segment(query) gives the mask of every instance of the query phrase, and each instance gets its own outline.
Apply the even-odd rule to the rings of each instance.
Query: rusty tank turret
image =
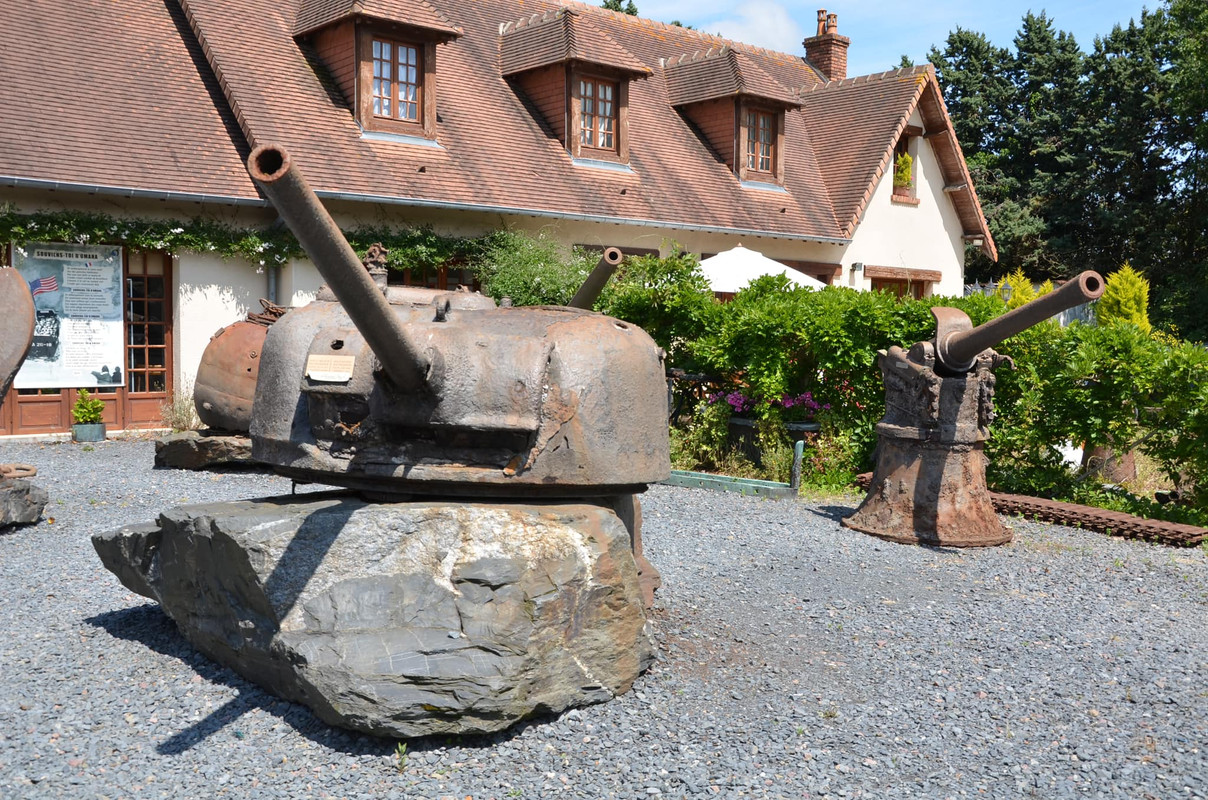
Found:
[[[635,493],[669,475],[663,353],[641,328],[586,310],[621,257],[611,248],[570,307],[497,307],[492,299],[473,292],[385,286],[384,268],[376,277],[362,264],[282,147],[267,144],[253,150],[248,170],[292,230],[327,283],[312,303],[289,311],[269,328],[258,353],[250,427],[254,458],[295,479],[347,486],[373,494],[523,497],[612,496]]]
[[[949,546],[992,546],[1010,541],[1011,533],[998,520],[986,486],[984,445],[993,417],[994,369],[1006,360],[990,347],[1065,310],[1098,298],[1105,288],[1100,274],[1087,270],[1055,290],[976,328],[959,308],[933,307],[937,325],[935,340],[916,343],[907,351],[895,346],[881,352],[879,362],[886,390],[886,414],[877,426],[878,437],[877,460],[868,494],[856,512],[842,521],[844,526],[892,541]]]

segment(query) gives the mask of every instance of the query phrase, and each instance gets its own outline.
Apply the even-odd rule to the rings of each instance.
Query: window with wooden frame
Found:
[[[738,142],[736,164],[739,180],[779,184],[783,182],[782,153],[785,115],[783,110],[741,103],[739,107],[737,118],[738,126],[737,136]]]
[[[582,150],[596,150],[617,151],[618,104],[619,88],[617,82],[589,77],[578,77],[579,116],[579,142]]]
[[[917,148],[912,144],[924,131],[916,126],[906,126],[894,149],[893,161],[891,165],[892,175],[892,190],[891,199],[895,202],[918,206],[919,202],[916,198]]]
[[[371,42],[373,77],[371,92],[374,116],[419,124],[420,120],[422,83],[422,71],[420,61],[421,48],[415,44],[375,38]]]
[[[920,299],[924,298],[925,286],[924,282],[893,279],[872,279],[871,284],[871,290],[875,292],[889,292],[900,298],[905,297]]]
[[[748,172],[763,173],[770,176],[774,174],[775,159],[776,129],[775,115],[769,112],[757,110],[747,110],[745,122],[746,130],[746,165]]]
[[[361,30],[358,36],[358,118],[364,130],[389,132],[433,138],[435,134],[434,71],[435,45],[431,42],[411,40],[399,35],[373,30]]]
[[[568,116],[570,125],[567,140],[572,157],[628,163],[627,118],[628,83],[623,77],[615,76],[584,74],[569,68],[568,73],[570,106]]]

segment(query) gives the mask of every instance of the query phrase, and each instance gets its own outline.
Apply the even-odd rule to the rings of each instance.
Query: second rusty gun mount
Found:
[[[249,156],[249,170],[328,283],[313,303],[288,312],[268,330],[260,357],[250,424],[254,458],[300,480],[342,485],[381,495],[532,497],[628,496],[669,475],[663,353],[640,327],[587,310],[621,255],[611,248],[572,307],[496,307],[494,301],[476,293],[386,286],[383,272],[375,282],[282,147],[265,144]]]
[[[1098,298],[1105,288],[1100,274],[1086,270],[1061,287],[976,328],[964,312],[950,307],[932,307],[937,324],[935,340],[916,343],[908,351],[896,346],[882,352],[879,361],[886,392],[886,414],[878,424],[877,461],[868,495],[854,514],[841,522],[846,527],[897,542],[965,547],[998,545],[1010,541],[1011,533],[998,520],[986,486],[984,445],[993,419],[994,369],[1007,360],[991,347],[1063,311]]]

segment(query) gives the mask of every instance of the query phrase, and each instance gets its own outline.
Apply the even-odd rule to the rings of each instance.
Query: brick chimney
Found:
[[[823,74],[828,81],[840,80],[846,77],[847,61],[847,52],[851,39],[837,34],[837,14],[828,14],[824,8],[817,11],[817,35],[805,39],[803,43],[808,61]]]

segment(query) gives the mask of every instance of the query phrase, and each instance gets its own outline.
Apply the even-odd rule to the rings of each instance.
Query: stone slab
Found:
[[[329,723],[380,736],[400,737],[498,731],[534,714],[605,701],[626,690],[654,657],[629,530],[610,505],[585,503],[557,504],[428,502],[368,503],[344,492],[180,507],[164,512],[156,523],[127,526],[92,538],[103,563],[131,590],[156,600],[200,651],[280,696],[306,704]]]
[[[244,436],[222,435],[196,431],[185,431],[167,435],[155,441],[155,465],[159,467],[197,470],[220,465],[258,463],[252,458],[250,437]]]

